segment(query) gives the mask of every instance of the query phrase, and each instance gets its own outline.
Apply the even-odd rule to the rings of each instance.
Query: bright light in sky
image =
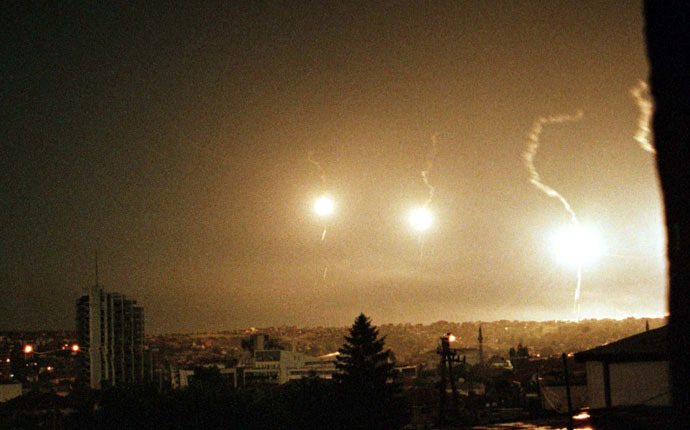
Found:
[[[423,231],[427,229],[431,226],[432,222],[432,217],[431,213],[428,209],[424,208],[419,208],[414,210],[410,213],[409,220],[410,225],[417,231]]]
[[[318,216],[329,216],[333,214],[335,207],[335,203],[333,199],[328,196],[322,196],[316,200],[314,204],[313,208],[315,212]]]
[[[602,254],[602,246],[600,238],[596,233],[580,225],[572,225],[572,224],[559,230],[554,234],[552,242],[554,251],[558,259],[565,264],[571,265],[584,264],[594,261]]]

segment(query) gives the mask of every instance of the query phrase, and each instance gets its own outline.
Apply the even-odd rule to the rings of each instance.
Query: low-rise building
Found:
[[[657,329],[646,331],[617,341],[575,354],[575,359],[586,364],[588,399],[590,408],[607,408],[615,406],[649,405],[656,406],[662,405],[667,406],[671,404],[669,365],[669,348],[666,325]]]
[[[222,377],[226,379],[228,384],[234,387],[256,384],[283,384],[291,380],[296,380],[306,377],[316,377],[324,379],[332,379],[336,369],[336,354],[329,354],[318,357],[311,357],[299,352],[273,349],[271,350],[257,350],[253,352],[252,357],[243,364],[227,368],[222,364],[216,364],[204,365],[208,367],[217,367]],[[194,369],[171,369],[172,388],[186,388],[194,377]]]

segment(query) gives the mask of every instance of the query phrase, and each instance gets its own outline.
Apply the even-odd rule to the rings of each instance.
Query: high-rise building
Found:
[[[136,301],[127,299],[122,293],[105,293],[100,285],[97,284],[89,288],[88,294],[79,298],[76,303],[77,340],[80,346],[78,379],[84,383],[88,382],[91,388],[100,389],[104,382],[111,385],[132,384],[142,383],[144,379],[144,323],[143,308],[136,305]]]

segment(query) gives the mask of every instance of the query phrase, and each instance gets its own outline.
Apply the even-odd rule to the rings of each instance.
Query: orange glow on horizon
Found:
[[[584,411],[574,416],[573,415],[573,419],[578,420],[585,420],[590,418],[590,414],[588,412]]]

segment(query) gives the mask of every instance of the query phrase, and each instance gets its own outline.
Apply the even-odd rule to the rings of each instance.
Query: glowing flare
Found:
[[[432,222],[432,217],[431,212],[427,209],[423,207],[423,208],[416,209],[411,212],[409,218],[409,222],[412,227],[416,230],[420,232],[426,230],[431,226]]]
[[[32,352],[33,352],[33,347],[30,345],[26,345],[23,350],[24,352],[24,353],[28,354]]]
[[[78,352],[80,349],[79,345],[77,344],[73,344],[71,348],[73,352]]]
[[[335,209],[335,203],[333,199],[328,196],[322,196],[315,201],[313,208],[317,215],[323,217],[332,215]]]
[[[593,261],[602,254],[602,246],[599,236],[591,230],[587,229],[580,225],[568,225],[555,233],[553,237],[554,252],[559,260],[565,264],[579,266]]]
[[[449,342],[454,342],[456,340],[456,336],[455,336],[452,334],[451,333],[448,337]]]

